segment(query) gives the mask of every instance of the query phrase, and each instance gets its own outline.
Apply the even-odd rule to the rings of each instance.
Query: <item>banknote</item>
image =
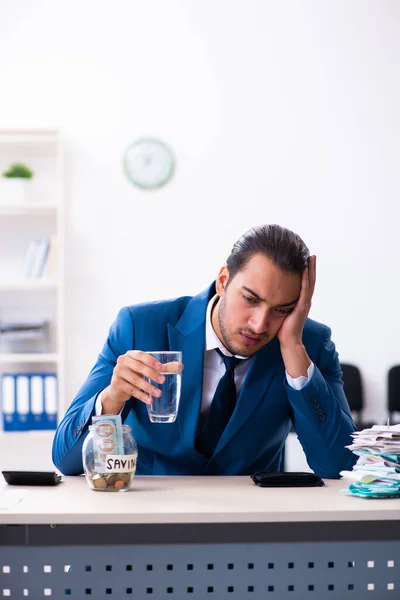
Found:
[[[94,427],[92,431],[93,435],[93,448],[95,469],[104,469],[107,456],[115,454],[120,455],[124,454],[123,437],[122,424],[121,415],[102,415],[92,417],[92,424]]]

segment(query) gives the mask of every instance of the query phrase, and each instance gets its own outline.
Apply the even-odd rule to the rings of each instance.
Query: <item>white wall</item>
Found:
[[[214,277],[236,238],[252,225],[275,221],[300,233],[318,259],[318,283],[311,316],[330,325],[342,360],[358,363],[365,375],[369,417],[384,418],[386,368],[400,360],[399,275],[398,262],[400,98],[400,3],[395,0],[304,0],[300,1],[234,0],[117,0],[112,3],[101,0],[0,0],[0,127],[59,127],[65,140],[68,160],[67,221],[67,392],[71,399],[95,360],[120,305],[201,291]],[[169,143],[177,155],[175,180],[158,192],[141,192],[127,182],[120,166],[124,148],[140,135],[157,135]]]

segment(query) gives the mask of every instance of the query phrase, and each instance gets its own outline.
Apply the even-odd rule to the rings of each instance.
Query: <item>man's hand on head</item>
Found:
[[[304,325],[310,310],[315,286],[316,276],[316,256],[310,256],[308,259],[308,267],[303,271],[301,285],[300,297],[294,309],[285,319],[277,334],[280,343],[282,356],[285,364],[286,372],[292,377],[307,376],[307,370],[311,363],[303,346],[302,337]]]

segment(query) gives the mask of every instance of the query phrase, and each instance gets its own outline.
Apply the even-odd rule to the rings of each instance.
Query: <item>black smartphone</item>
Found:
[[[2,473],[6,482],[11,485],[30,486],[49,486],[56,485],[61,482],[62,477],[55,472],[22,471],[2,471]]]

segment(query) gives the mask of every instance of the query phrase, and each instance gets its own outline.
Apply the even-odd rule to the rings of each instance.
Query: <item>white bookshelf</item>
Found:
[[[65,367],[64,344],[65,315],[64,306],[64,196],[65,184],[63,147],[57,130],[23,129],[19,130],[0,130],[0,173],[4,172],[11,164],[21,162],[29,166],[34,173],[31,190],[26,201],[22,203],[10,203],[1,188],[0,177],[0,321],[5,321],[16,305],[22,313],[26,306],[27,320],[32,319],[32,315],[51,321],[49,347],[42,352],[34,351],[11,352],[4,348],[0,341],[0,372],[26,372],[43,371],[56,372],[58,379],[58,404],[59,416],[65,411],[64,397]],[[23,278],[23,264],[29,240],[53,236],[56,240],[56,262],[54,276],[38,278]],[[15,432],[6,435],[22,435]],[[53,432],[42,432],[48,436]]]
[[[50,203],[42,202],[44,203],[36,202],[31,203],[11,204],[3,203],[0,204],[0,215],[18,215],[22,216],[35,215],[56,214],[58,210],[58,206],[54,204]]]
[[[27,292],[37,290],[47,290],[56,289],[58,286],[58,281],[54,280],[50,280],[45,278],[36,279],[32,278],[32,279],[7,280],[1,281],[0,279],[0,291],[25,291]]]
[[[52,363],[57,364],[59,361],[59,355],[56,353],[30,353],[0,353],[0,363],[4,365],[5,364],[35,364]]]
[[[59,134],[57,130],[40,130],[30,129],[22,130],[12,129],[6,130],[0,130],[0,154],[7,156],[12,152],[20,154],[22,153],[38,156],[53,156],[59,147]]]

